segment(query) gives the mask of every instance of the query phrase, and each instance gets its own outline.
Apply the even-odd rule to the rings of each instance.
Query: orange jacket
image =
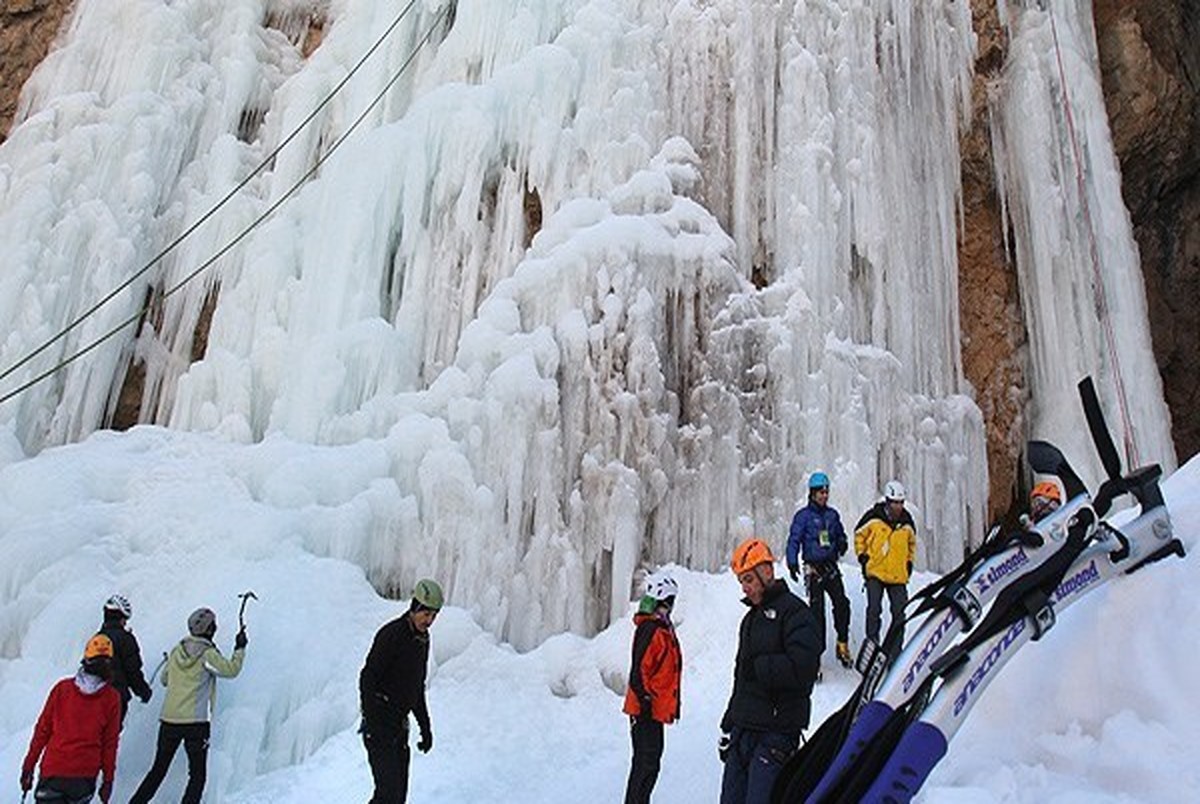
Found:
[[[626,714],[637,716],[648,715],[658,722],[671,723],[680,717],[680,687],[682,667],[681,649],[673,627],[668,620],[655,615],[638,613],[634,618],[636,628],[633,642],[629,683],[626,693],[623,710]],[[650,712],[643,712],[643,700],[650,702]]]

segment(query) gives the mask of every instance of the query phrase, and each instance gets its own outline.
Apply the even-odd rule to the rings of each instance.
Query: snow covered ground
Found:
[[[260,599],[247,607],[250,643],[243,675],[220,685],[206,802],[361,802],[370,795],[370,776],[356,731],[356,676],[375,630],[405,606],[377,595],[359,567],[384,540],[355,530],[368,519],[369,495],[355,494],[374,454],[371,443],[319,448],[273,438],[254,446],[227,444],[199,435],[141,426],[125,434],[102,433],[26,460],[10,434],[0,442],[0,785],[15,801],[19,765],[45,695],[54,680],[71,672],[109,594],[118,591],[132,598],[134,627],[149,667],[183,633],[186,614],[199,605],[213,606],[219,617],[218,643],[228,651],[236,626],[238,594],[253,589]],[[1190,673],[1200,656],[1193,630],[1200,608],[1195,582],[1196,521],[1200,514],[1200,459],[1193,459],[1164,484],[1177,532],[1192,553],[1115,582],[1064,614],[1047,638],[1024,649],[992,685],[922,793],[922,801],[1191,802],[1200,786],[1200,702]],[[429,696],[436,742],[430,755],[414,754],[410,800],[417,802],[611,802],[622,796],[629,755],[627,728],[620,707],[632,628],[626,618],[591,639],[563,634],[521,654],[476,625],[487,595],[448,607],[434,625]],[[718,721],[728,696],[737,622],[743,610],[733,576],[674,569],[681,588],[676,618],[685,659],[682,720],[667,730],[664,762],[654,801],[687,803],[716,800],[721,768],[715,754]],[[133,703],[120,748],[115,799],[127,798],[151,762],[160,694],[149,706]],[[852,673],[830,667],[814,695],[814,726],[850,694]],[[863,604],[857,567],[843,567],[853,602],[853,640],[861,640]],[[182,790],[184,758],[179,756],[159,798],[172,801]]]

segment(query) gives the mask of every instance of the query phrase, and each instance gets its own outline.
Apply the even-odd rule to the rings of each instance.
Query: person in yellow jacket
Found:
[[[866,512],[855,527],[855,551],[863,570],[867,599],[865,635],[876,644],[880,644],[882,598],[885,592],[889,600],[890,617],[889,636],[893,629],[899,629],[900,640],[903,641],[904,611],[908,598],[906,585],[911,575],[917,546],[915,523],[905,507],[906,492],[900,481],[892,480],[885,485],[883,499]]]
[[[238,631],[232,656],[228,660],[212,642],[218,625],[212,609],[200,608],[190,615],[188,621],[189,634],[171,652],[162,673],[162,682],[167,690],[162,710],[155,757],[152,766],[130,800],[130,804],[148,804],[162,783],[180,743],[184,745],[188,763],[188,780],[182,800],[183,804],[199,804],[206,781],[206,761],[211,729],[210,722],[215,701],[217,677],[233,678],[241,672],[248,640],[244,629]]]

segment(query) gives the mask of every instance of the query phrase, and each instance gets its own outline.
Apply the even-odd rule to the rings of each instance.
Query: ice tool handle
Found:
[[[258,600],[257,595],[252,591],[247,591],[237,596],[241,599],[238,616],[239,624],[239,630],[244,630],[245,626],[244,619],[244,614],[248,600],[253,599]]]

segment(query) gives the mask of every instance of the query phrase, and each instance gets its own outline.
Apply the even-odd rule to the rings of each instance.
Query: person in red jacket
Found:
[[[110,684],[114,651],[111,639],[98,633],[87,643],[80,669],[73,678],[63,678],[52,688],[34,730],[22,768],[20,783],[22,791],[27,793],[33,786],[34,770],[40,758],[40,776],[34,798],[39,802],[60,802],[67,804],[90,801],[96,789],[97,776],[103,771],[103,780],[99,788],[99,799],[106,804],[111,798],[121,720],[121,696]]]
[[[670,616],[678,590],[676,582],[667,575],[652,575],[647,581],[647,590],[634,617],[635,628],[628,685],[622,710],[629,715],[633,753],[625,798],[626,804],[648,804],[659,772],[664,745],[663,725],[676,721],[680,715],[681,650]]]

